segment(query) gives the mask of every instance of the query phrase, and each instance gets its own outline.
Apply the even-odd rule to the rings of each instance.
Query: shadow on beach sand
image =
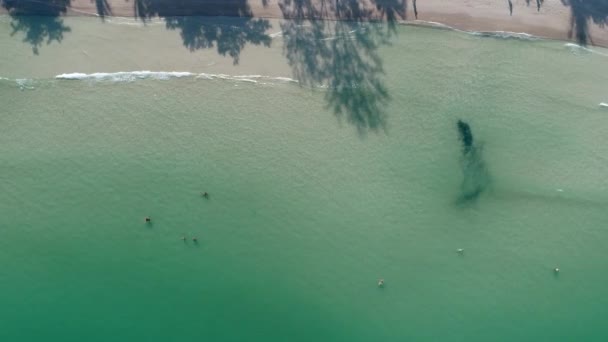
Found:
[[[223,2],[212,0],[200,0],[196,2],[189,0],[134,0],[134,10],[136,17],[145,22],[155,17],[163,18],[167,29],[174,30],[179,30],[184,46],[191,51],[216,47],[219,54],[224,56],[229,55],[233,60],[233,64],[238,64],[241,51],[248,44],[270,46],[271,38],[266,32],[272,27],[267,19],[254,18],[247,0],[227,0]],[[237,18],[228,23],[217,16]]]
[[[112,16],[112,10],[110,5],[107,0],[95,0],[96,7],[97,13],[101,20],[104,21],[106,16]]]
[[[11,17],[11,22],[10,24],[12,29],[11,36],[21,33],[25,34],[24,35],[23,41],[31,45],[33,53],[39,55],[39,49],[45,41],[47,45],[55,41],[60,43],[63,39],[64,33],[72,31],[69,27],[65,25],[60,15],[66,13],[67,8],[70,4],[70,0],[39,0],[34,2],[30,1],[10,0],[1,0],[1,4],[8,12]]]
[[[386,106],[391,97],[384,83],[384,73],[383,64],[377,49],[390,43],[390,37],[396,33],[395,25],[398,18],[405,18],[405,2],[401,0],[376,0],[376,11],[361,7],[358,0],[335,1],[281,0],[279,4],[285,18],[291,20],[281,23],[284,42],[284,53],[295,77],[302,86],[317,87],[321,86],[328,88],[325,97],[328,105],[339,119],[344,118],[356,127],[360,134],[364,134],[368,131],[386,130]],[[334,21],[320,20],[308,20],[312,18],[326,18],[331,17],[345,20]],[[366,23],[384,18],[389,23]]]
[[[569,36],[571,38],[575,38],[579,44],[583,45],[594,44],[590,32],[589,27],[590,21],[602,28],[608,23],[608,0],[560,0],[565,6],[569,6],[571,10],[571,18]]]
[[[540,11],[540,9],[544,1],[545,0],[526,0],[526,1],[527,6],[530,6],[533,1],[537,9],[537,11]]]

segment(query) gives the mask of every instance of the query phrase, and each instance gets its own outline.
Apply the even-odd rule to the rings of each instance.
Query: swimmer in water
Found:
[[[145,221],[146,223],[150,223],[151,221],[151,219],[148,215],[146,218],[145,216]]]
[[[464,249],[460,248],[456,250],[458,254],[463,254],[464,253]]]
[[[209,198],[209,194],[207,192],[203,192],[202,191],[201,196],[207,199]]]
[[[193,242],[197,243],[198,242],[198,238],[196,237],[194,237],[192,238]]]
[[[183,236],[181,238],[182,241],[186,242],[186,238],[187,237]]]
[[[556,274],[560,272],[560,269],[556,267],[555,269],[554,267],[554,273],[556,273]]]
[[[382,278],[378,280],[378,287],[384,287],[385,282],[384,279],[382,279]]]

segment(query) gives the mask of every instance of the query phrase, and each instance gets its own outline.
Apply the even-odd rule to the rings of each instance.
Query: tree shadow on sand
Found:
[[[390,94],[384,83],[384,71],[382,61],[377,51],[379,47],[390,43],[390,38],[396,31],[394,26],[398,17],[405,18],[405,0],[376,0],[376,9],[362,6],[355,0],[329,1],[293,0],[280,0],[279,5],[285,18],[292,19],[281,24],[284,43],[284,51],[294,76],[302,86],[327,88],[325,97],[327,104],[339,119],[344,118],[356,127],[361,135],[369,131],[386,130],[386,106],[390,99]],[[367,22],[381,19],[387,20],[388,24]],[[341,19],[337,21],[317,20],[308,20],[314,19],[329,18]]]
[[[96,7],[97,13],[101,20],[104,21],[106,16],[111,16],[112,12],[111,7],[107,0],[95,0]]]
[[[387,21],[389,25],[395,25],[398,20],[403,20],[406,18],[407,0],[374,0],[375,7],[378,12],[377,19],[383,18]],[[414,6],[415,7],[416,0],[413,0]]]
[[[241,51],[245,48],[246,44],[262,45],[269,47],[271,43],[271,38],[267,33],[271,26],[268,20],[250,17],[253,15],[247,0],[227,0],[223,1],[207,0],[200,0],[196,2],[189,0],[134,0],[134,9],[137,17],[145,22],[154,17],[160,17],[164,19],[167,29],[174,30],[179,30],[184,46],[191,51],[216,47],[219,54],[223,56],[229,55],[233,60],[233,64],[238,64]],[[236,17],[228,23],[216,17],[219,16]]]
[[[55,41],[60,43],[63,39],[63,34],[72,30],[64,24],[60,15],[65,13],[70,3],[70,0],[44,0],[32,1],[10,0],[2,0],[1,4],[9,13],[11,17],[11,23],[10,23],[12,30],[11,37],[22,31],[25,36],[22,40],[31,45],[34,54],[39,55],[39,49],[45,41],[47,45]]]
[[[530,5],[533,1],[536,6],[538,12],[540,9],[544,1],[545,0],[526,0],[526,2],[527,6],[531,6]]]
[[[564,5],[571,7],[571,21],[569,34],[570,38],[574,37],[582,45],[593,44],[593,40],[589,31],[589,25],[590,21],[603,28],[608,21],[608,0],[561,0]]]

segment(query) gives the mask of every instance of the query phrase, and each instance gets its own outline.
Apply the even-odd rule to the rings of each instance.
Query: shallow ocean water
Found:
[[[40,46],[36,56],[18,34],[11,36],[10,18],[0,20],[0,152],[0,303],[0,338],[5,341],[193,341],[316,341],[425,340],[457,341],[606,340],[607,299],[605,295],[608,188],[607,112],[598,105],[608,100],[608,58],[602,48],[587,49],[556,41],[488,38],[451,31],[404,26],[389,28],[379,24],[271,22],[269,47],[249,40],[238,50],[238,62],[229,54],[222,57],[218,38],[211,47],[188,51],[177,31],[167,30],[164,24],[102,23],[91,18],[65,18],[71,29],[60,42]],[[464,154],[456,124],[461,119],[471,126],[476,154]],[[212,19],[215,26],[242,29],[242,21]],[[462,197],[466,181],[482,188],[479,196]],[[386,287],[377,288],[378,278],[385,278]]]

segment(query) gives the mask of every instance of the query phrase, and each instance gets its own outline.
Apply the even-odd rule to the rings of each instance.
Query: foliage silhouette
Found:
[[[34,2],[30,1],[12,0],[2,0],[1,4],[9,13],[11,17],[11,23],[10,23],[12,30],[11,37],[21,32],[26,36],[22,40],[31,45],[33,53],[39,55],[39,49],[45,41],[47,45],[55,41],[60,43],[63,39],[63,34],[72,30],[64,24],[60,15],[66,12],[67,8],[70,4],[70,0],[39,0]]]
[[[593,44],[593,41],[589,31],[589,21],[590,21],[603,28],[606,24],[608,20],[608,0],[561,0],[563,4],[570,7],[571,11],[571,25],[569,35],[572,39],[573,35],[581,45]]]
[[[321,86],[328,87],[325,98],[328,107],[332,109],[338,118],[345,117],[348,122],[354,125],[361,134],[386,128],[386,106],[391,97],[383,81],[384,71],[378,48],[389,43],[389,39],[394,30],[394,23],[399,16],[405,18],[405,2],[400,0],[375,1],[376,11],[361,6],[358,0],[345,0],[333,2],[304,0],[283,0],[278,3],[285,18],[293,19],[281,24],[284,40],[284,51],[295,78],[304,86]],[[389,23],[387,31],[384,24],[370,23],[364,24],[363,21],[371,21],[385,18]],[[328,17],[343,19],[335,22],[308,19]]]
[[[195,3],[190,0],[134,0],[134,7],[136,16],[145,22],[156,16],[163,18],[169,30],[179,30],[184,46],[191,51],[216,47],[219,54],[228,55],[232,58],[234,64],[238,64],[241,51],[245,48],[246,44],[270,46],[271,39],[267,32],[271,27],[269,20],[252,18],[252,13],[247,0],[227,0],[223,2],[212,0],[200,0]],[[237,17],[229,24],[217,18],[204,16],[222,16]]]
[[[111,16],[112,12],[111,7],[107,0],[95,0],[96,7],[98,16],[100,17],[102,21],[104,20],[106,16]]]

